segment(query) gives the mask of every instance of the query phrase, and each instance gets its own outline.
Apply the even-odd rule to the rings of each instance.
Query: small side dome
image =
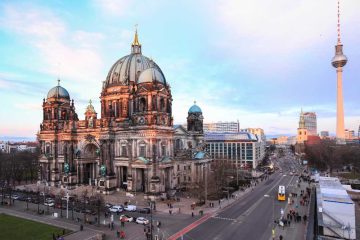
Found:
[[[190,107],[190,108],[188,112],[189,114],[192,113],[202,113],[202,111],[200,107],[196,105],[196,102],[194,102],[194,105]]]
[[[59,85],[55,87],[54,87],[48,91],[47,97],[48,99],[51,98],[64,98],[70,100],[70,96],[67,90]]]
[[[147,69],[143,71],[142,71],[138,79],[138,83],[141,84],[139,83],[153,82],[157,82],[161,83],[165,85],[166,83],[165,77],[163,75],[158,69],[152,67]]]

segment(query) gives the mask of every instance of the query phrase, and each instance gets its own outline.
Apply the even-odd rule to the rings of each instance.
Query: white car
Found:
[[[149,220],[147,220],[147,219],[143,217],[139,217],[136,219],[136,223],[145,225],[148,224],[149,224]]]
[[[135,205],[128,205],[124,207],[124,210],[129,211],[136,211],[137,209]]]
[[[109,209],[110,212],[115,213],[119,213],[123,211],[123,210],[122,206],[119,206],[115,205],[110,208]]]
[[[19,199],[19,196],[17,195],[12,195],[11,198],[15,200]]]
[[[56,204],[54,202],[48,201],[50,202],[45,202],[44,205],[47,206],[52,207]]]

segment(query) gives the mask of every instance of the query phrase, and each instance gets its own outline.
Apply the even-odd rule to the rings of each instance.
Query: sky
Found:
[[[337,38],[337,0],[299,0],[295,1],[281,0],[196,0],[140,0],[77,0],[29,1],[1,0],[0,5],[0,101],[0,136],[12,136],[35,137],[42,119],[42,101],[49,89],[55,86],[58,78],[74,100],[77,113],[83,120],[86,106],[91,98],[98,114],[100,110],[99,100],[102,83],[111,67],[119,58],[129,54],[136,23],[143,54],[151,58],[159,65],[172,89],[174,123],[185,123],[188,110],[195,100],[202,110],[206,122],[239,120],[241,128],[262,127],[267,135],[282,134],[295,135],[301,108],[305,111],[316,111],[318,119],[318,131],[327,130],[334,134],[336,121],[336,73],[331,63]],[[360,0],[341,0],[341,38],[348,61],[343,73],[343,82],[345,117],[345,128],[357,130],[360,123],[359,93],[360,85],[360,18],[358,14]]]

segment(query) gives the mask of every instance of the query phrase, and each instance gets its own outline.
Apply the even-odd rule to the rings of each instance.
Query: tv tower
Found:
[[[335,55],[332,59],[332,66],[336,68],[337,78],[337,112],[336,135],[336,140],[337,144],[345,144],[344,119],[343,95],[342,78],[343,66],[345,66],[347,62],[347,58],[343,53],[343,44],[341,43],[340,26],[340,1],[338,0],[338,14],[337,35],[338,35],[337,40],[337,44],[335,47]]]

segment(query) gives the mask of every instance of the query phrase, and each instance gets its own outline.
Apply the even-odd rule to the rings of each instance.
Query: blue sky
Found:
[[[93,100],[96,110],[100,112],[99,100],[101,85],[113,63],[122,56],[129,54],[134,32],[134,25],[138,23],[139,39],[143,47],[143,54],[154,59],[162,69],[172,88],[173,98],[173,110],[175,123],[185,123],[188,109],[195,99],[202,109],[206,122],[219,121],[240,121],[241,127],[262,127],[267,134],[295,134],[301,107],[306,111],[316,111],[318,115],[318,130],[335,131],[336,70],[330,64],[336,42],[337,4],[335,0],[303,0],[291,1],[285,0],[267,1],[213,0],[183,1],[151,0],[137,1],[133,0],[53,1],[4,1],[0,2],[0,94],[2,105],[0,109],[0,136],[34,136],[38,130],[42,115],[41,110],[42,100],[60,76],[62,86],[66,88],[74,99],[78,115],[82,118],[89,98]],[[360,123],[359,93],[360,35],[360,19],[358,12],[360,0],[343,0],[341,4],[342,41],[344,45],[344,52],[349,60],[344,69],[345,128],[357,129]]]

